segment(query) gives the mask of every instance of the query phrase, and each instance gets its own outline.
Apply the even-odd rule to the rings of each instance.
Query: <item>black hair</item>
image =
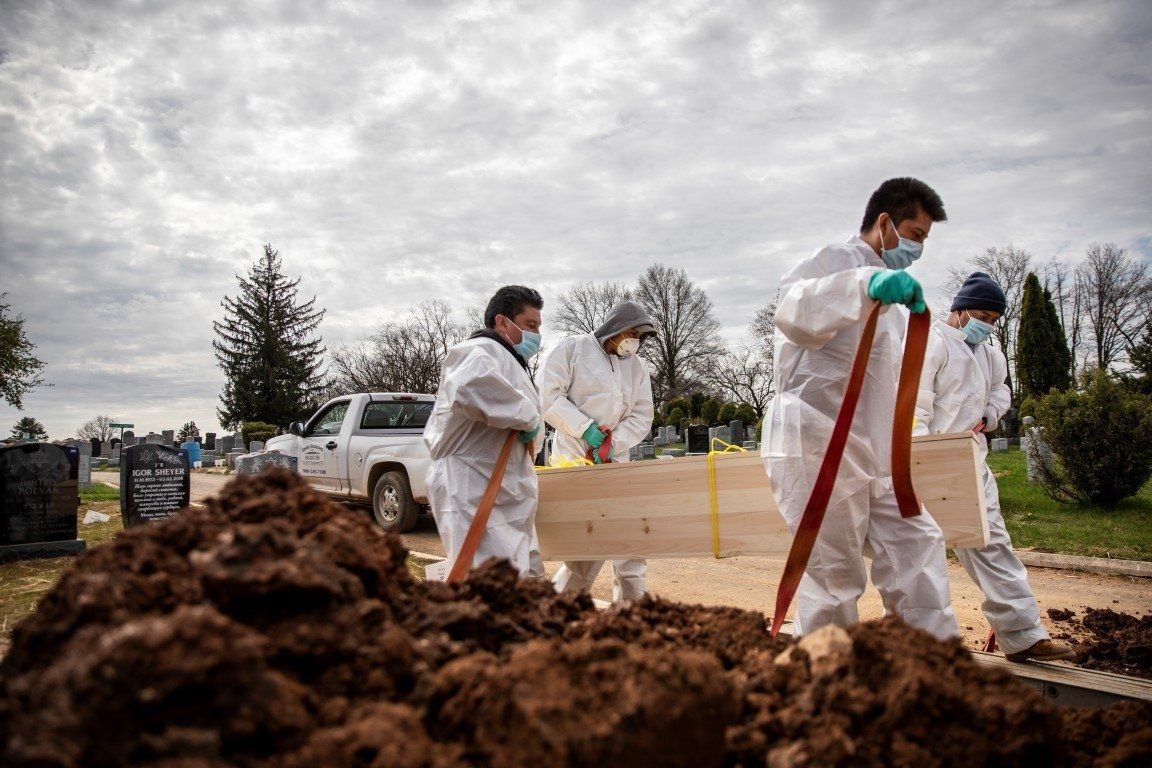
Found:
[[[503,315],[511,319],[520,314],[526,307],[543,308],[543,300],[539,293],[533,289],[518,285],[510,285],[499,288],[488,303],[484,313],[484,320],[486,328],[494,328],[496,315]]]
[[[874,226],[880,214],[887,212],[891,217],[895,225],[915,217],[921,209],[928,214],[933,222],[947,221],[947,218],[941,198],[932,188],[920,180],[909,177],[891,178],[882,183],[871,196],[868,202],[860,231],[865,232]]]

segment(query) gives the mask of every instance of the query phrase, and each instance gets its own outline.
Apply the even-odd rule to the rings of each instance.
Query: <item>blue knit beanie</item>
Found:
[[[1006,297],[1002,289],[987,273],[975,272],[966,279],[952,302],[951,311],[974,309],[996,312],[1003,315],[1006,310]]]

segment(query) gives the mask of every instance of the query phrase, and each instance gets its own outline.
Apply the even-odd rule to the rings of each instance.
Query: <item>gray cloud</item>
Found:
[[[990,246],[1013,242],[1044,258],[1078,259],[1090,241],[1113,241],[1148,257],[1152,8],[1132,2],[793,4],[689,2],[607,3],[4,3],[0,43],[0,273],[57,385],[28,397],[27,410],[61,437],[99,411],[134,419],[143,429],[212,422],[221,380],[209,348],[221,298],[269,240],[328,313],[323,329],[330,346],[350,342],[419,301],[442,297],[464,312],[505,281],[538,285],[549,299],[577,280],[632,280],[654,260],[685,268],[715,299],[728,336],[736,338],[790,264],[818,246],[852,234],[870,190],[889,175],[920,175],[943,194],[952,221],[934,231],[917,272],[933,291],[951,266]],[[0,407],[0,427],[20,414]]]

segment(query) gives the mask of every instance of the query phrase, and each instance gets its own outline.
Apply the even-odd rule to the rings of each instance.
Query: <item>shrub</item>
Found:
[[[1152,401],[1152,396],[1131,392],[1100,370],[1085,375],[1080,391],[1053,392],[1036,403],[1035,418],[1058,461],[1058,466],[1049,467],[1034,454],[1042,487],[1054,499],[1065,502],[1090,502],[1110,507],[1137,493],[1152,476]]]
[[[1025,397],[1021,403],[1018,410],[1018,418],[1021,420],[1026,417],[1035,417],[1036,398],[1030,397]]]
[[[664,426],[665,422],[663,417],[657,410],[654,414],[652,425],[653,430]]]
[[[261,422],[254,422],[244,422],[242,426],[242,435],[245,451],[250,445],[252,441],[260,441],[265,442],[271,438],[280,434],[281,430],[274,425]]]
[[[667,422],[668,424],[676,426],[678,431],[681,429],[681,422],[686,418],[684,413],[678,406],[670,412]]]
[[[717,418],[720,423],[727,424],[736,419],[736,405],[732,403],[724,403],[719,409]]]
[[[702,416],[702,410],[705,403],[709,398],[704,394],[700,392],[691,393],[690,400],[690,409],[689,413],[692,418],[697,418]]]
[[[735,418],[743,422],[748,429],[751,429],[752,425],[758,421],[755,410],[750,404],[742,402],[737,406]]]
[[[713,398],[708,398],[701,407],[699,417],[706,423],[713,426],[717,420],[719,409],[719,403]]]
[[[684,416],[691,413],[690,401],[686,398],[673,398],[668,401],[665,406],[664,411],[668,416],[668,424],[676,423],[678,427],[678,423],[672,421],[671,415],[674,410],[679,409]]]

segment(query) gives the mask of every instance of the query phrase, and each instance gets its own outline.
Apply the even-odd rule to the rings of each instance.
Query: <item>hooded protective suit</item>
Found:
[[[987,418],[987,431],[993,431],[1010,404],[1010,391],[1006,384],[1007,364],[1002,351],[988,343],[973,346],[966,343],[963,331],[937,320],[932,326],[918,393],[914,434],[921,435],[969,431],[983,418]],[[989,545],[981,549],[956,549],[956,554],[965,569],[986,596],[982,608],[1005,653],[1021,652],[1050,636],[1039,619],[1039,608],[1028,583],[1026,570],[1014,553],[1000,510],[998,488],[992,472],[983,460],[987,454],[987,439],[980,433],[981,463],[990,531]]]
[[[432,511],[450,563],[455,561],[510,430],[530,430],[543,424],[538,393],[525,366],[510,346],[488,337],[474,337],[453,347],[445,359],[434,409],[423,436],[432,458],[426,480]],[[490,558],[508,558],[521,575],[540,576],[545,575],[534,525],[538,499],[538,487],[533,458],[543,437],[543,429],[527,448],[518,441],[514,443],[488,524],[473,560],[473,567]]]
[[[826,624],[846,626],[858,621],[857,601],[868,581],[863,556],[872,557],[871,575],[888,612],[898,614],[907,622],[942,638],[959,635],[950,600],[944,542],[938,526],[926,515],[902,519],[893,492],[890,464],[892,424],[906,318],[902,310],[889,307],[881,313],[860,399],[824,522],[797,592],[796,622],[798,633],[810,632]],[[782,278],[774,341],[776,393],[763,420],[762,454],[782,516],[795,533],[819,470],[843,397],[865,317],[872,304],[866,289],[872,275],[886,268],[874,249],[857,236],[845,244],[828,246],[802,261]]]
[[[606,352],[603,345],[606,340],[626,330],[637,329],[644,335],[654,332],[652,321],[640,306],[630,301],[622,301],[613,308],[604,324],[593,333],[567,338],[560,342],[548,357],[540,375],[540,388],[545,420],[556,429],[552,455],[569,458],[583,458],[589,446],[580,436],[593,423],[612,430],[613,462],[629,461],[629,449],[641,442],[651,429],[654,411],[650,375],[642,358],[635,354],[625,358]],[[646,561],[642,559],[613,560],[614,583],[613,596],[616,601],[635,601],[647,592]],[[603,561],[566,562],[552,581],[560,591],[589,590],[603,566]]]

